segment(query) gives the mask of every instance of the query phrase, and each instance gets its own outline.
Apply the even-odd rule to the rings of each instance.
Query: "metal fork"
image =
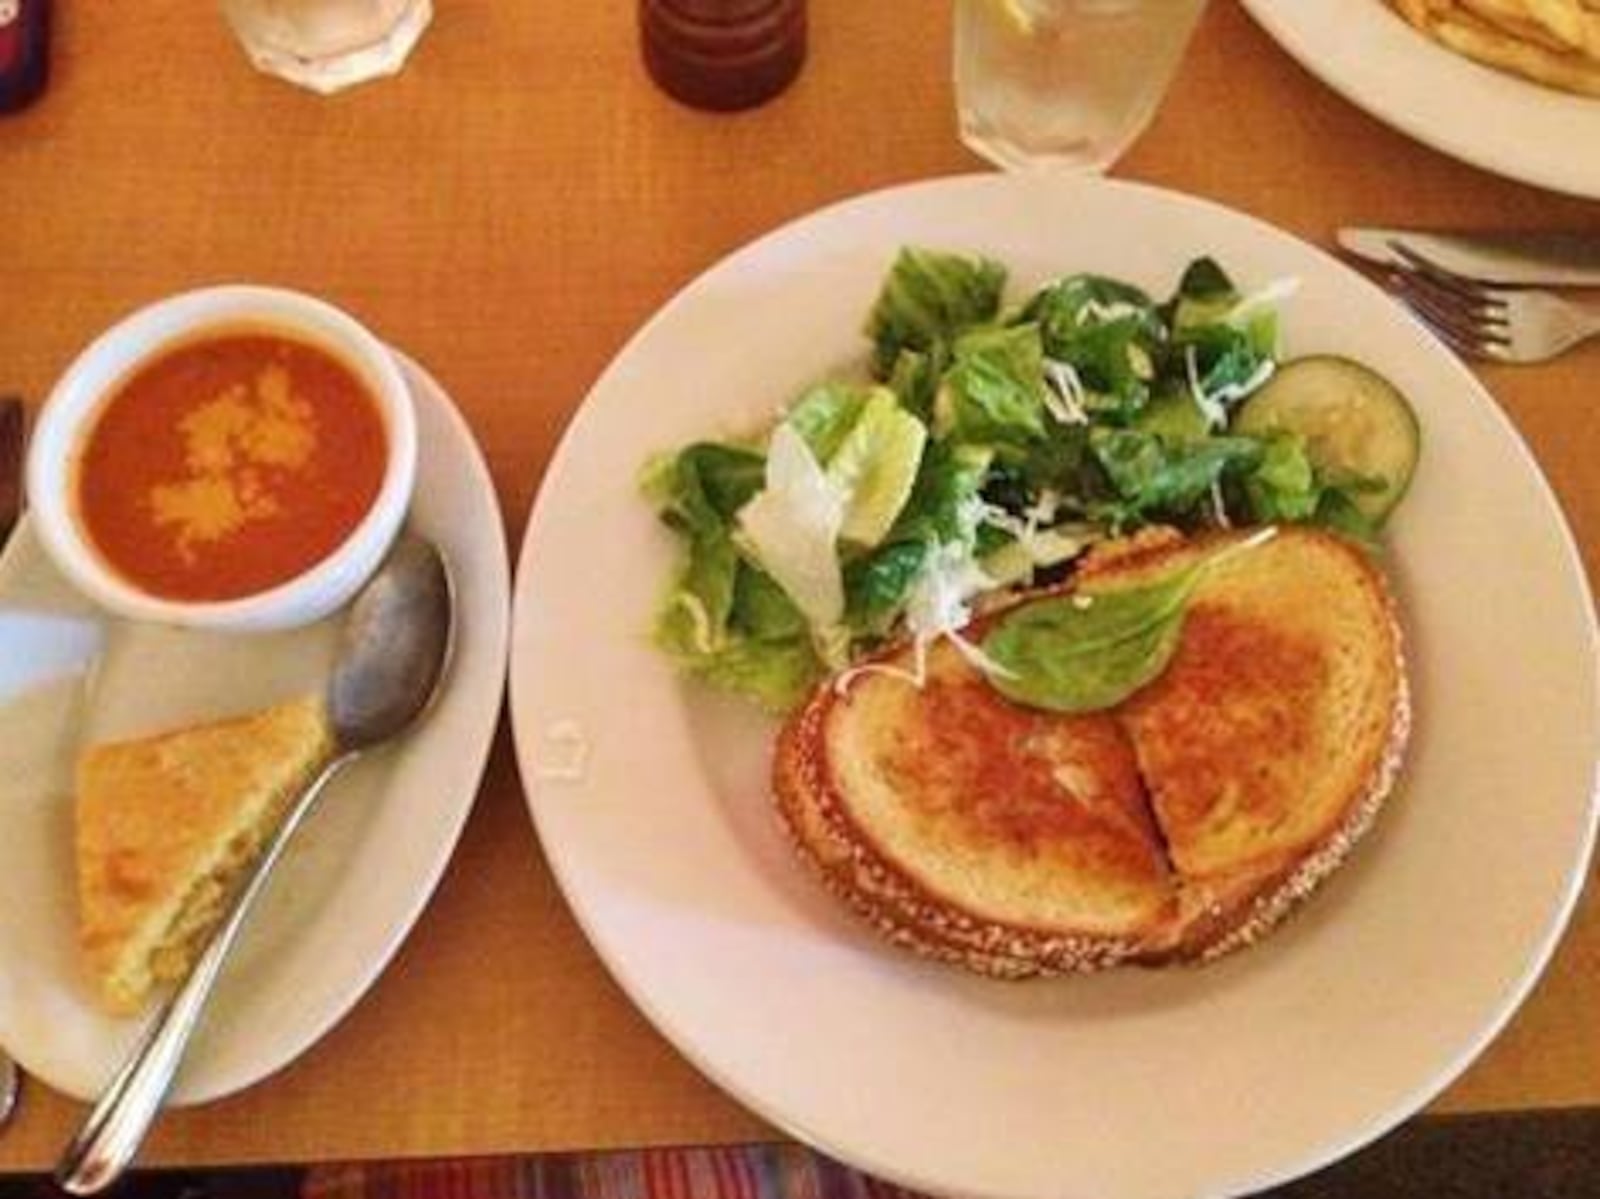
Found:
[[[1394,243],[1393,248],[1407,265],[1389,269],[1384,282],[1444,341],[1462,354],[1507,363],[1541,363],[1600,333],[1600,305],[1571,301],[1542,290],[1489,285],[1448,270],[1410,248]]]

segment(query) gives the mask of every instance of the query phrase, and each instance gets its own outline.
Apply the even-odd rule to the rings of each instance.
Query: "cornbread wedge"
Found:
[[[259,853],[291,801],[329,757],[333,743],[320,697],[289,702],[247,716],[89,748],[80,759],[77,774],[76,840],[82,949],[104,1008],[119,1015],[138,1011],[158,985],[182,979],[219,919],[233,883]]]
[[[1263,935],[1339,864],[1389,792],[1407,733],[1409,712],[1398,621],[1382,577],[1363,552],[1330,535],[1297,527],[1207,570],[1189,603],[1177,652],[1163,674],[1113,710],[1069,717],[1011,703],[947,641],[932,647],[922,688],[884,671],[867,671],[822,685],[781,734],[773,773],[779,811],[801,855],[829,888],[895,944],[986,974],[1012,978],[1222,955]],[[1146,537],[1097,555],[1073,585],[1085,595],[1146,582],[1220,543]],[[909,669],[912,652],[902,647],[876,664]],[[993,614],[966,631],[981,641]]]

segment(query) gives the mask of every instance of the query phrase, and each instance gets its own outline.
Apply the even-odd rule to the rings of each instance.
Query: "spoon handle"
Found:
[[[252,907],[284,849],[312,809],[329,779],[348,758],[335,758],[306,786],[232,899],[221,924],[177,991],[161,1007],[61,1158],[54,1173],[57,1184],[71,1195],[95,1195],[113,1185],[131,1164],[168,1095],[189,1042],[201,1020],[207,1002]]]
[[[0,1050],[0,1130],[9,1122],[16,1106],[21,1084],[21,1071],[8,1055]]]

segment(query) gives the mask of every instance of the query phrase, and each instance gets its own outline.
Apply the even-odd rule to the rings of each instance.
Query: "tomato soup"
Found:
[[[131,584],[162,599],[217,602],[263,592],[302,573],[335,550],[364,518],[378,494],[386,468],[387,438],[378,405],[354,371],[327,351],[276,331],[241,329],[186,342],[141,365],[119,385],[90,429],[79,459],[76,483],[77,517],[102,558]]]

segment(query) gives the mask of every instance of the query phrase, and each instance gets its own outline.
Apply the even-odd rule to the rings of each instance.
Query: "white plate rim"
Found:
[[[489,470],[469,424],[435,377],[417,361],[390,345],[414,393],[421,428],[444,435],[461,470],[456,486],[471,499],[482,522],[490,569],[467,584],[480,596],[474,639],[478,643],[472,677],[455,676],[451,687],[462,689],[452,701],[473,709],[463,718],[475,726],[473,742],[459,756],[466,781],[445,820],[428,872],[418,877],[406,909],[393,912],[388,939],[370,948],[359,967],[348,972],[335,1000],[324,1007],[318,1017],[247,1052],[233,1071],[213,1077],[205,1060],[187,1062],[169,1101],[172,1106],[193,1106],[212,1102],[252,1087],[289,1067],[326,1037],[374,989],[423,914],[450,863],[475,803],[492,747],[503,698],[509,633],[510,568],[502,515]],[[6,1045],[6,1050],[27,1073],[69,1097],[90,1101],[96,1097],[41,1070],[29,1045]],[[25,531],[26,513],[1,548],[8,551]],[[419,458],[438,455],[427,438],[419,438]],[[463,670],[459,651],[450,669]]]
[[[1326,0],[1242,0],[1257,24],[1304,68],[1353,105],[1415,140],[1480,169],[1553,191],[1586,198],[1600,198],[1600,159],[1576,151],[1563,155],[1560,147],[1568,119],[1585,121],[1589,138],[1600,138],[1600,101],[1551,89],[1458,56],[1410,26],[1381,0],[1335,0],[1337,15]],[[1427,80],[1425,87],[1409,89],[1397,82],[1396,68],[1408,67]],[[1427,93],[1420,106],[1417,93]]]
[[[543,478],[525,531],[513,599],[509,702],[513,736],[531,815],[547,861],[574,917],[612,977],[653,1026],[708,1079],[768,1122],[827,1153],[893,1182],[932,1193],[949,1193],[946,1181],[899,1162],[882,1160],[817,1131],[800,1118],[775,1107],[747,1080],[730,1076],[710,1062],[695,1036],[674,1020],[631,973],[620,946],[595,925],[576,886],[564,847],[552,840],[540,818],[538,788],[533,785],[538,732],[528,714],[534,669],[526,643],[538,598],[538,542],[552,494],[560,490],[572,466],[573,447],[590,421],[601,419],[587,398],[567,428]],[[1301,1177],[1362,1148],[1410,1117],[1447,1088],[1503,1029],[1533,989],[1551,959],[1578,903],[1600,829],[1600,759],[1591,765],[1588,789],[1588,817],[1558,903],[1551,908],[1538,946],[1526,959],[1494,1017],[1407,1095],[1288,1168],[1196,1192],[1221,1197],[1247,1194]],[[794,219],[729,253],[680,289],[635,331],[596,380],[588,395],[603,393],[623,363],[681,308],[689,306],[739,261],[795,236],[808,225],[847,217],[852,210],[878,204],[914,201],[920,193],[949,188],[1019,185],[1050,187],[1052,181],[990,175],[964,175],[899,184],[839,201]],[[1588,660],[1600,657],[1600,632],[1582,559],[1553,489],[1507,415],[1465,366],[1435,345],[1439,363],[1486,412],[1530,472],[1547,515],[1553,519],[1572,582],[1581,593],[1588,613]],[[1059,180],[1062,186],[1102,187],[1165,197],[1199,214],[1211,213],[1251,225],[1259,233],[1296,243],[1373,297],[1386,299],[1381,291],[1326,251],[1255,216],[1203,198],[1129,181],[1099,179],[1090,181]],[[1013,1199],[1010,1192],[982,1189],[965,1180],[960,1192],[995,1199]],[[1591,725],[1600,719],[1599,703],[1590,712]]]

